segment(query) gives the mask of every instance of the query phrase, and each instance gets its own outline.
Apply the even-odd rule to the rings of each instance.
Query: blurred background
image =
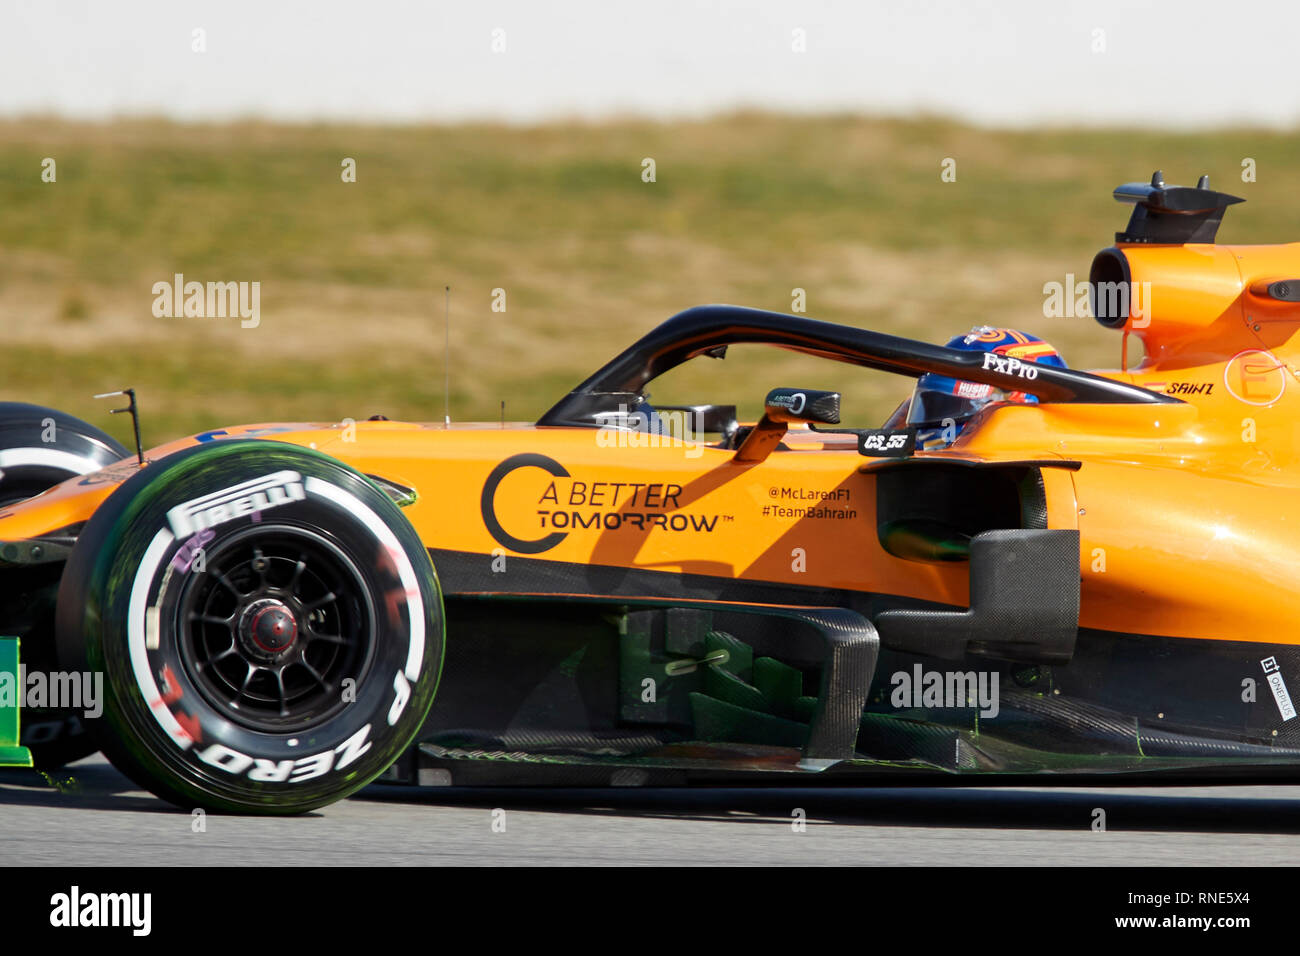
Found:
[[[223,424],[279,420],[335,421],[372,415],[433,422],[443,418],[444,288],[449,285],[452,418],[532,420],[602,362],[669,315],[697,303],[728,302],[790,312],[801,289],[808,316],[940,342],[981,322],[1018,327],[1050,339],[1075,367],[1116,367],[1120,338],[1082,315],[1044,316],[1045,282],[1085,281],[1091,257],[1128,218],[1110,190],[1163,168],[1168,181],[1190,184],[1207,172],[1213,187],[1251,200],[1229,211],[1219,237],[1227,243],[1300,239],[1300,87],[1290,75],[1300,10],[1286,3],[912,2],[401,3],[140,3],[9,2],[0,9],[0,397],[58,406],[127,438],[130,427],[91,394],[132,385],[138,390],[147,445]],[[735,402],[752,417],[769,386],[841,388],[847,424],[877,424],[909,391],[912,382],[775,351],[735,349],[723,364],[699,359],[653,389],[656,401]],[[179,273],[190,281],[260,283],[259,323],[246,329],[238,318],[155,316],[153,286]]]

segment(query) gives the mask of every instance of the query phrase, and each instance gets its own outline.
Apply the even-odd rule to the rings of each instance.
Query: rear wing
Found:
[[[1242,198],[1210,190],[1208,175],[1201,176],[1196,188],[1165,184],[1161,170],[1156,170],[1150,183],[1131,182],[1117,187],[1113,194],[1117,201],[1134,204],[1134,209],[1125,230],[1115,234],[1116,242],[1171,244],[1198,243],[1213,243],[1227,206],[1242,202]]]

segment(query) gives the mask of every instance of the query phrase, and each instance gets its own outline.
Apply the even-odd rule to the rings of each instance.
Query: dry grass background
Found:
[[[1191,183],[1205,171],[1217,187],[1253,200],[1228,212],[1223,241],[1281,241],[1300,238],[1300,139],[1291,134],[1244,129],[1182,134],[1060,129],[1020,132],[970,128],[950,121],[739,114],[691,123],[621,122],[514,127],[470,125],[424,127],[181,125],[151,120],[84,125],[43,118],[0,122],[0,395],[66,408],[125,437],[129,428],[89,395],[132,384],[139,391],[148,443],[236,421],[357,419],[380,411],[395,419],[440,420],[443,407],[443,286],[452,286],[452,415],[494,421],[504,399],[510,419],[530,419],[616,351],[672,313],[694,304],[723,301],[789,312],[793,287],[806,289],[809,316],[938,341],[978,323],[1012,324],[1046,336],[1079,367],[1114,367],[1119,339],[1084,318],[1043,318],[1043,282],[1085,277],[1090,260],[1127,218],[1110,189],[1162,167],[1170,181]],[[723,364],[700,359],[653,389],[660,401],[733,401],[753,415],[768,386],[841,387],[848,422],[874,423],[908,392],[910,382],[777,351],[736,349]],[[261,282],[261,325],[243,330],[236,319],[155,318],[151,286],[178,272],[193,280]],[[1240,182],[1242,158],[1257,160],[1258,183]],[[357,183],[340,182],[342,158],[357,160]],[[57,183],[41,183],[41,160],[57,160]],[[957,160],[957,182],[940,181],[943,158]],[[642,158],[656,159],[657,183],[642,182]],[[491,312],[492,289],[506,289],[507,312]]]

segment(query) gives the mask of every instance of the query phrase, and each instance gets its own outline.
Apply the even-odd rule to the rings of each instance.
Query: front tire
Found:
[[[178,806],[231,812],[298,813],[341,799],[375,778],[413,741],[432,703],[443,660],[444,622],[441,592],[426,550],[395,504],[376,486],[335,459],[299,447],[267,441],[227,441],[188,449],[143,469],[103,502],[79,538],[60,587],[57,622],[60,657],[104,674],[104,713],[91,727],[113,764],[137,782]]]

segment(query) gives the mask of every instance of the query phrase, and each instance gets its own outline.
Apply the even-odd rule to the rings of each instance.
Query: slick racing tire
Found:
[[[128,451],[107,434],[80,420],[55,410],[31,404],[0,402],[0,507],[31,497],[69,478],[99,470],[127,456]]]
[[[25,403],[0,402],[0,508],[38,494],[70,478],[93,472],[123,459],[129,451],[104,432],[76,418],[50,408]],[[97,747],[85,731],[78,712],[41,707],[23,710],[21,744],[31,750],[36,768],[50,771],[94,753]],[[24,616],[33,622],[30,634],[22,643],[22,656],[28,672],[50,672],[56,669],[54,642],[54,600],[46,599],[43,592],[24,609]]]
[[[104,715],[89,726],[115,766],[155,794],[183,808],[278,814],[305,812],[348,796],[380,774],[412,743],[432,703],[442,666],[445,618],[437,577],[417,534],[384,491],[337,460],[297,446],[267,441],[223,441],[187,449],[144,468],[110,496],[90,519],[69,560],[59,592],[57,625],[60,659],[104,675]]]

